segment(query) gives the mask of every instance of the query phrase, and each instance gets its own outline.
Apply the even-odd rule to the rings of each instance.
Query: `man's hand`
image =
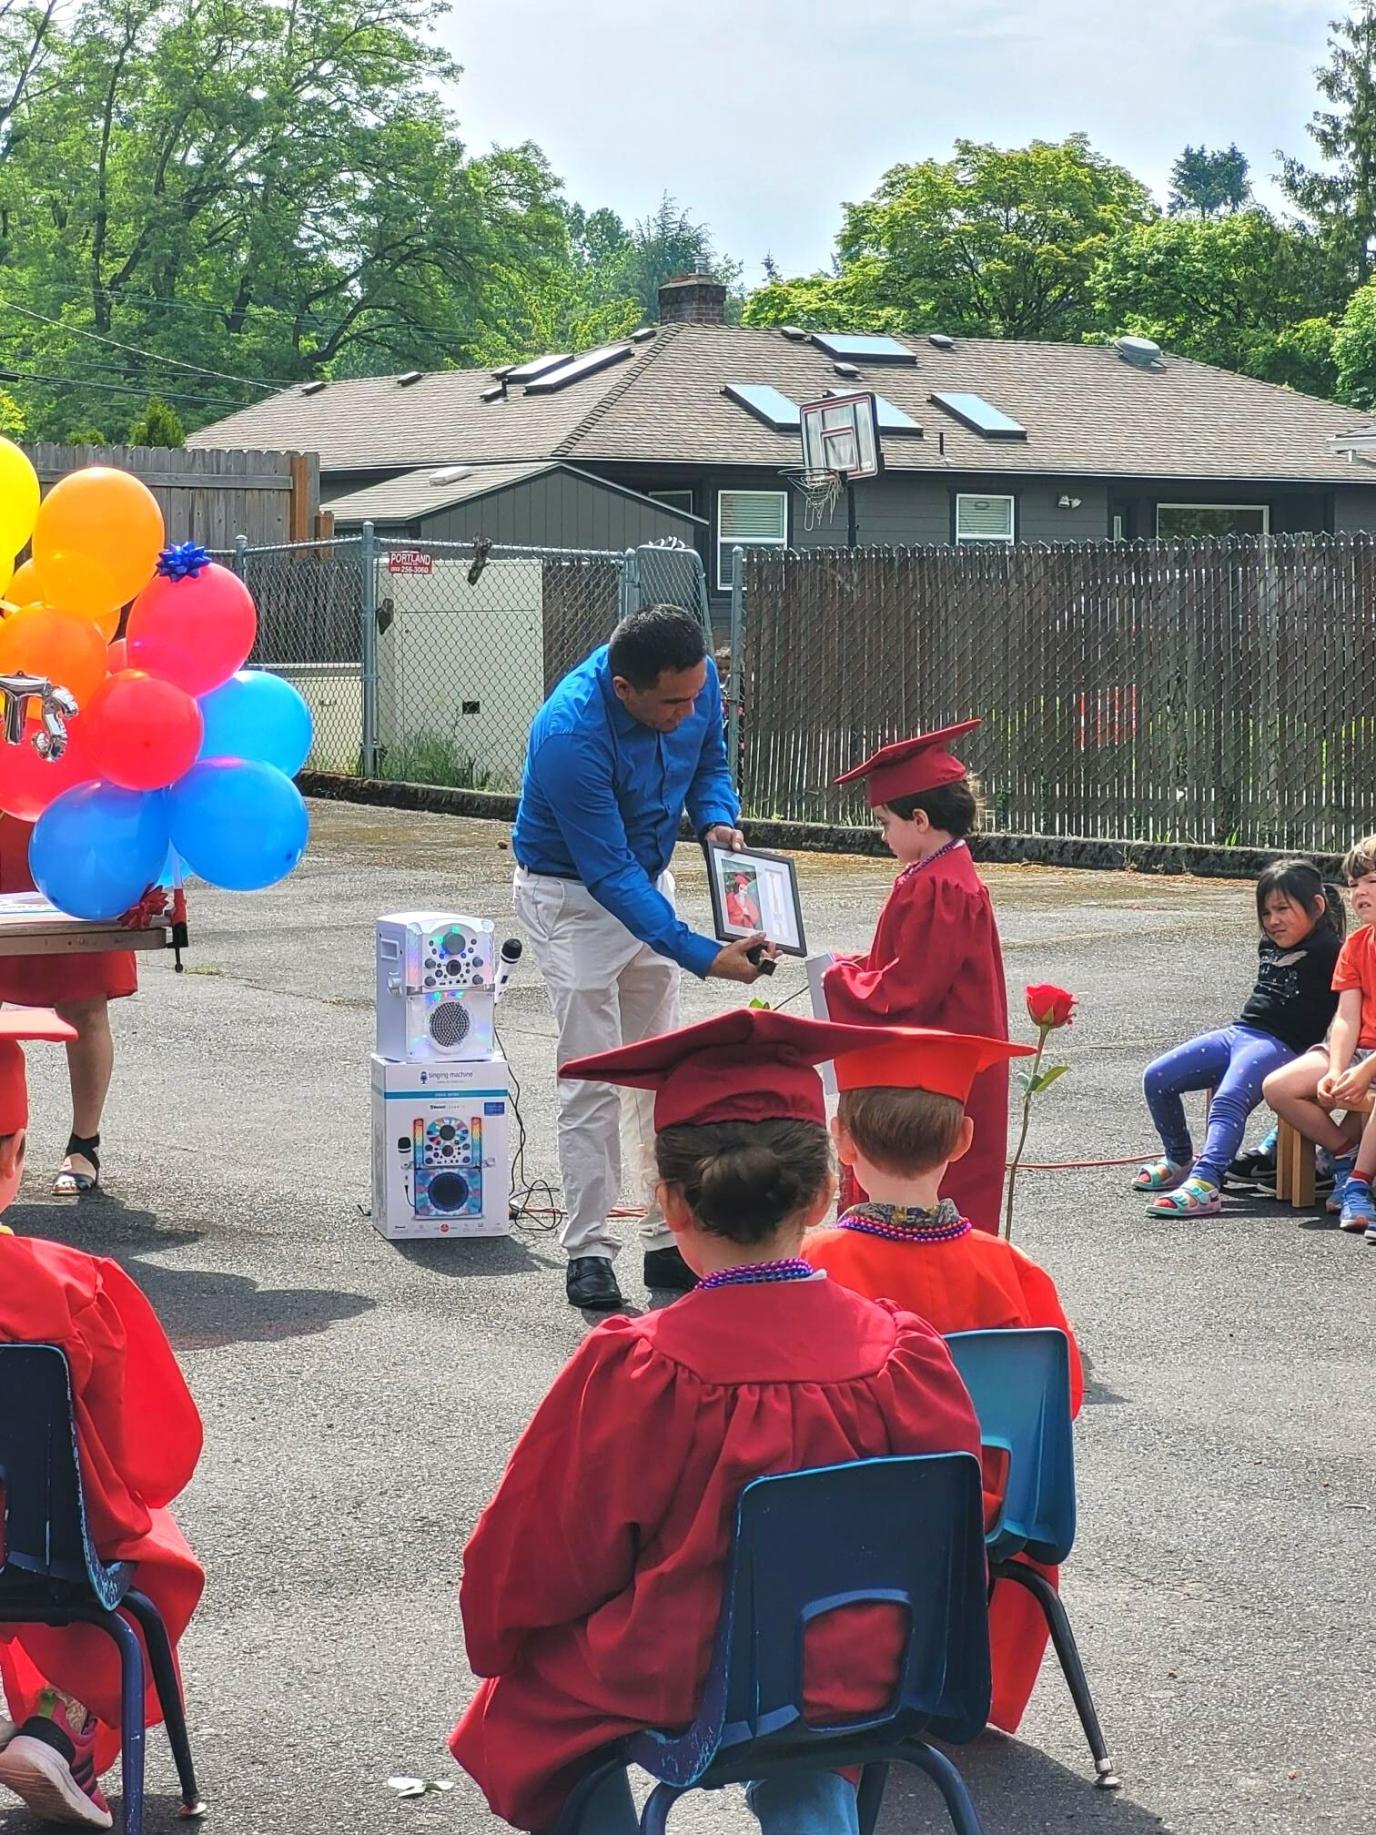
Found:
[[[702,838],[704,844],[711,844],[737,853],[745,848],[745,837],[741,831],[725,823],[714,825],[706,830]]]
[[[749,960],[749,951],[762,950],[762,960],[775,961],[779,953],[776,947],[767,943],[763,933],[755,933],[730,943],[721,950],[707,971],[708,977],[752,984],[768,971]]]

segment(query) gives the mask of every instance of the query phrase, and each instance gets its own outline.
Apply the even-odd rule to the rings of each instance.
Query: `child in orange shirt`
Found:
[[[975,1133],[964,1104],[974,1078],[989,1067],[1032,1052],[1030,1046],[913,1028],[903,1044],[845,1054],[834,1063],[841,1104],[832,1125],[838,1159],[852,1170],[867,1196],[830,1226],[809,1232],[801,1254],[810,1264],[869,1299],[885,1298],[928,1321],[944,1334],[973,1330],[1049,1327],[1063,1331],[1069,1347],[1072,1416],[1081,1408],[1083,1379],[1078,1349],[1052,1280],[1036,1263],[999,1237],[972,1228],[953,1203],[937,1196],[949,1165],[967,1154]],[[1037,1601],[1019,1585],[996,1588],[990,1606],[993,1695],[990,1722],[1010,1733],[1016,1731],[1037,1677],[1049,1633]],[[986,1496],[993,1477],[986,1454]],[[1038,1567],[1054,1582],[1056,1570]]]

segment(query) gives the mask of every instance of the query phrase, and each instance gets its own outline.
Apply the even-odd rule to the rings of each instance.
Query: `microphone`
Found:
[[[504,940],[501,946],[499,962],[493,985],[494,1004],[501,999],[508,984],[523,953],[523,944],[519,938],[511,937]]]

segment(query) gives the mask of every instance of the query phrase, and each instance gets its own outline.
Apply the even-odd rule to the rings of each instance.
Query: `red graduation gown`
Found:
[[[159,1606],[175,1646],[201,1595],[204,1574],[167,1507],[193,1475],[202,1444],[201,1420],[160,1324],[143,1293],[115,1263],[58,1244],[4,1234],[0,1234],[0,1341],[54,1343],[65,1351],[70,1365],[83,1484],[91,1534],[101,1558],[136,1563],[135,1585]],[[119,1662],[114,1644],[94,1626],[0,1628],[0,1672],[12,1717],[21,1722],[33,1709],[45,1680],[87,1704],[101,1721],[96,1762],[102,1770],[119,1754]],[[150,1725],[161,1718],[151,1680],[146,1706]]]
[[[976,872],[968,848],[963,846],[900,873],[883,908],[869,953],[865,957],[841,958],[825,973],[824,987],[829,1014],[833,1021],[856,1024],[915,1025],[1002,1039],[1008,1037],[1008,1014],[1000,940],[988,891]],[[942,1191],[978,1229],[998,1233],[1007,1153],[1008,1069],[1005,1063],[979,1074],[965,1108],[976,1126],[973,1150],[950,1168]]]
[[[942,1334],[970,1330],[1050,1327],[1063,1331],[1069,1344],[1072,1414],[1078,1414],[1084,1394],[1080,1355],[1053,1281],[1034,1261],[1001,1239],[975,1230],[954,1241],[903,1243],[834,1227],[810,1231],[801,1253],[813,1266],[827,1270],[831,1279],[871,1298],[884,1297],[932,1323]],[[1017,1730],[1037,1679],[1049,1634],[1039,1605],[1024,1588],[1006,1582],[996,1588],[989,1606],[993,1687],[990,1722],[1011,1734]],[[1055,1584],[1058,1569],[1033,1564]],[[997,1493],[987,1500],[996,1509]]]
[[[526,1430],[464,1553],[461,1602],[470,1666],[485,1680],[450,1740],[454,1756],[482,1787],[494,1812],[525,1830],[549,1827],[589,1756],[607,1743],[646,1726],[677,1728],[691,1723],[710,1661],[736,1500],[753,1477],[865,1457],[978,1448],[977,1423],[943,1344],[930,1327],[887,1304],[873,1305],[834,1282],[819,1280],[691,1292],[663,1311],[603,1322],[580,1345]],[[840,1613],[824,1616],[808,1646],[809,1698],[820,1712],[860,1712],[886,1694],[895,1670],[900,1639],[886,1607],[882,1623],[863,1627]]]

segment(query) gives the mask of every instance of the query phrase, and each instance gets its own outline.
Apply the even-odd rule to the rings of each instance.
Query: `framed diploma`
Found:
[[[705,848],[716,936],[725,943],[760,932],[784,954],[805,958],[807,951],[795,866],[790,857],[751,850],[734,852],[709,841]]]

